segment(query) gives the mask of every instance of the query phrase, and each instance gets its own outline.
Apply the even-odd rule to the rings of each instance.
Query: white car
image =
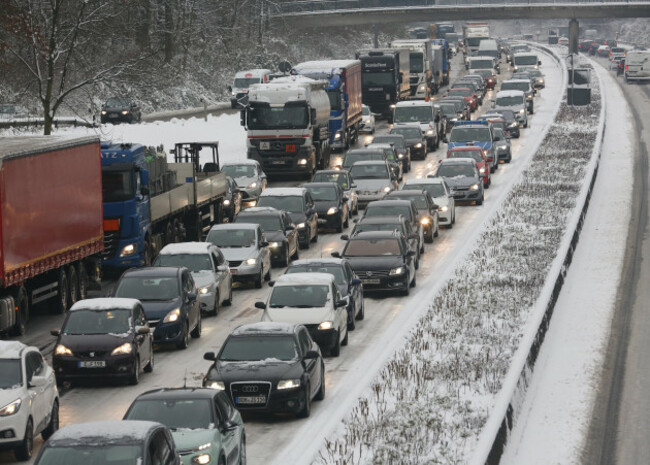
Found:
[[[359,128],[359,132],[374,133],[375,131],[375,116],[367,105],[362,105],[362,119]]]
[[[525,92],[518,90],[506,90],[504,91],[499,91],[496,95],[494,102],[494,110],[509,110],[513,111],[516,121],[524,128],[528,128],[528,113]]]
[[[197,287],[200,306],[202,312],[217,315],[222,305],[232,305],[232,277],[228,263],[219,248],[210,243],[203,242],[170,243],[162,249],[154,262],[154,266],[182,266],[188,268]]]
[[[422,178],[420,179],[409,179],[403,185],[402,190],[424,190],[428,192],[438,206],[439,224],[446,226],[451,229],[456,219],[455,200],[443,178]]]
[[[242,207],[248,207],[255,206],[258,198],[267,186],[267,176],[263,171],[258,161],[254,160],[243,160],[235,163],[224,163],[221,167],[221,171],[225,172],[227,176],[233,178],[242,196]]]
[[[315,272],[283,274],[273,284],[273,288],[267,302],[256,302],[255,306],[264,310],[262,321],[282,322],[303,325],[308,329],[313,340],[324,350],[329,351],[332,356],[336,357],[340,355],[340,347],[348,344],[348,316],[347,307],[350,299],[342,297],[332,274]]]
[[[0,449],[12,449],[18,461],[27,461],[32,457],[34,437],[40,434],[46,440],[59,428],[59,396],[54,371],[44,360],[39,350],[16,341],[0,341]]]

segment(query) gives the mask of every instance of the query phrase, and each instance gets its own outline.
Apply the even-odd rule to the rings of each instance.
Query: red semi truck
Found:
[[[100,143],[98,138],[65,138],[54,136],[0,137],[0,334],[23,335],[31,306],[46,301],[54,313],[64,313],[75,301],[85,298],[88,289],[99,285],[101,254],[104,248],[103,235],[102,182]]]

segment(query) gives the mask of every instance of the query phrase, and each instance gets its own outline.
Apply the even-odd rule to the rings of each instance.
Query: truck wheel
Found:
[[[68,298],[69,294],[69,287],[68,278],[66,272],[62,268],[58,270],[58,291],[56,303],[54,307],[54,312],[58,314],[63,314],[68,310],[69,306],[69,302]]]
[[[79,277],[75,265],[73,264],[68,267],[68,275],[69,291],[68,300],[70,306],[74,305],[79,299]]]
[[[14,303],[16,310],[17,308],[16,322],[11,331],[11,336],[23,336],[25,333],[26,325],[29,319],[29,301],[26,289],[22,285],[14,296]]]
[[[79,283],[78,290],[79,296],[79,300],[83,300],[87,298],[88,289],[89,285],[89,279],[85,264],[83,262],[79,262],[77,266],[77,272]]]

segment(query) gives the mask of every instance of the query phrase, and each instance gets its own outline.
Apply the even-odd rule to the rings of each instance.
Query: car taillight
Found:
[[[625,70],[628,71],[628,65],[625,65]]]

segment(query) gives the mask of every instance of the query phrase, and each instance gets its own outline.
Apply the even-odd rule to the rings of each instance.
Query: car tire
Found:
[[[189,324],[186,322],[184,326],[183,336],[181,341],[177,344],[177,348],[181,350],[183,350],[187,348],[189,344]]]
[[[79,283],[78,290],[79,288],[79,300],[83,300],[87,299],[88,295],[89,279],[85,264],[83,262],[79,262],[77,266],[77,272]]]
[[[353,311],[351,315],[351,318],[348,318],[347,327],[348,331],[354,331],[356,328],[356,320],[354,312],[354,305],[353,307]]]
[[[338,333],[337,331],[334,345],[330,351],[330,355],[334,357],[339,357],[340,355],[340,350],[341,344],[339,331]]]
[[[212,310],[209,314],[216,317],[219,313],[220,309],[220,296],[218,291],[219,290],[215,291],[215,296],[214,305]]]
[[[26,330],[26,325],[29,319],[29,300],[27,292],[24,286],[20,286],[14,295],[15,307],[18,312],[16,316],[16,322],[9,332],[10,336],[14,337],[23,336]]]
[[[223,305],[227,306],[231,306],[233,301],[232,283],[231,281],[229,288],[229,298],[223,302]]]
[[[299,246],[297,243],[296,246],[294,254],[291,256],[292,260],[298,260],[299,258]]]
[[[67,274],[63,268],[58,270],[58,291],[56,301],[56,305],[54,306],[54,310],[56,314],[62,314],[66,312],[69,308],[69,293],[68,278]]]
[[[202,327],[202,321],[201,314],[199,311],[198,317],[198,321],[196,327],[192,330],[191,335],[192,338],[197,339],[201,337]]]
[[[295,415],[299,418],[309,418],[311,411],[311,402],[310,387],[308,383],[305,388],[304,395],[304,400],[303,398],[304,403],[303,408]]]
[[[269,268],[264,276],[264,281],[268,281],[267,282],[271,280],[271,272],[270,268]]]
[[[432,230],[429,230],[425,236],[425,242],[428,243],[433,243],[434,241],[434,234]],[[432,227],[433,229],[433,226]]]
[[[511,162],[512,158],[512,156],[510,152],[508,156],[508,157],[505,161],[505,163],[509,164]]]
[[[481,198],[476,201],[476,205],[482,205],[484,200],[484,196],[482,194]]]
[[[59,428],[59,407],[58,400],[55,401],[52,407],[50,422],[49,422],[47,427],[43,430],[41,434],[44,440],[46,440],[54,434]]]
[[[242,435],[239,448],[239,456],[238,465],[245,465],[247,464],[246,451],[246,441],[245,436],[242,432]]]
[[[79,292],[79,278],[76,267],[75,267],[74,263],[68,267],[67,275],[68,273],[68,300],[70,307],[76,303],[80,299]]]
[[[438,226],[437,226],[435,231],[433,235],[433,236],[437,238],[438,236],[439,238],[439,224],[438,222]]]
[[[255,278],[254,283],[255,288],[260,289],[262,286],[263,276],[263,272],[264,271],[260,270],[259,275]]]
[[[343,346],[347,346],[349,341],[349,330],[348,332],[346,328],[346,334],[342,341],[341,340],[341,345]]]
[[[407,279],[407,284],[403,290],[401,291],[401,295],[404,296],[409,296],[410,292],[410,284],[411,280],[409,275]]]
[[[361,304],[361,308],[358,314],[357,316],[356,314],[356,319],[360,321],[364,319],[365,317],[365,307],[363,298],[362,297]]]
[[[33,422],[31,418],[29,418],[26,426],[25,433],[24,437],[19,446],[14,449],[14,455],[18,461],[27,461],[31,459],[33,454]]]
[[[348,216],[347,214],[345,218],[344,225],[343,223],[344,228],[348,228],[349,226],[349,217],[351,216],[348,210]]]
[[[524,128],[528,128],[528,122],[527,119],[523,126]]]
[[[144,371],[144,372],[149,373],[153,372],[155,364],[155,360],[153,347],[153,343],[152,342],[150,349],[150,358],[149,363],[145,366]]]
[[[343,216],[342,214],[339,223],[336,227],[335,229],[337,233],[341,233],[343,231],[344,227],[344,221]]]
[[[140,369],[140,365],[139,354],[135,353],[135,364],[133,373],[129,376],[129,384],[133,385],[137,385],[139,383]]]
[[[320,387],[314,399],[314,400],[321,401],[325,399],[325,370],[324,363],[321,363],[321,380]]]
[[[417,283],[417,276],[418,275],[414,274],[413,278],[410,283],[409,282],[410,287],[416,287]]]
[[[359,213],[358,202],[355,203],[355,208],[353,210],[352,214],[356,216]]]
[[[314,235],[314,236],[311,240],[311,242],[316,243],[318,240],[319,232],[318,234],[318,229],[317,227]]]

